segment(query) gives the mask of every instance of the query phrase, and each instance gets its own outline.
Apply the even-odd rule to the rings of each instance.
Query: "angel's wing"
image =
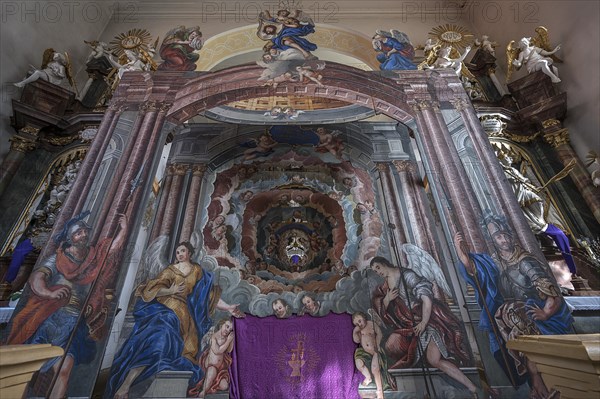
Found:
[[[513,61],[517,59],[520,52],[519,47],[515,45],[515,41],[511,40],[506,48],[507,64],[508,62],[507,69],[507,73],[506,80],[509,81],[515,68]],[[520,67],[516,67],[517,71]]]
[[[72,64],[68,52],[64,52],[66,64],[65,66],[65,70],[66,76],[70,85],[75,89],[75,93],[76,92],[78,96],[79,94],[77,87],[76,82],[74,79],[72,68]]]
[[[389,37],[393,37],[391,33],[387,31],[381,30],[376,30],[376,34],[380,36],[391,38]]]
[[[453,297],[450,288],[447,283],[442,270],[440,267],[430,254],[417,246],[408,243],[402,245],[402,249],[406,255],[408,260],[408,267],[416,273],[430,281],[436,283],[444,292],[449,297]]]
[[[211,339],[215,331],[215,325],[214,325],[210,327],[210,328],[204,335],[201,340],[200,347],[198,352],[199,354],[204,352],[205,350],[209,348]]]
[[[169,264],[166,252],[169,241],[169,237],[165,235],[157,238],[147,249],[139,266],[134,285],[134,287],[138,287],[141,284],[149,280],[153,279]]]
[[[543,27],[544,26],[540,26],[535,29],[537,36],[532,38],[531,41],[532,44],[543,49],[547,51],[551,51],[554,49],[550,45],[549,35],[547,28]],[[556,62],[564,62],[559,58],[553,54],[549,56]]]
[[[309,24],[314,26],[315,24],[313,20],[310,15],[311,14],[306,13],[301,10],[296,10],[295,15],[296,13],[296,18],[301,24],[306,25],[304,24]]]
[[[404,43],[409,43],[410,45],[410,40],[407,35],[403,32],[391,29],[390,32],[393,38],[394,38],[400,42],[401,43],[406,44]]]
[[[52,48],[48,48],[44,51],[43,56],[43,58],[41,68],[42,70],[46,68],[51,61],[53,61],[53,56],[55,52],[56,51]]]
[[[600,159],[598,155],[595,151],[590,151],[586,154],[585,161],[585,166],[588,167],[592,165],[593,163],[598,162],[600,161]]]

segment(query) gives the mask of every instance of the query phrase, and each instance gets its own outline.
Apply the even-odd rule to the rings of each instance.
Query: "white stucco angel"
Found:
[[[475,39],[475,45],[476,45],[481,49],[489,53],[494,56],[495,56],[495,48],[499,45],[495,42],[493,42],[489,40],[489,36],[487,35],[482,35],[481,39]]]
[[[31,69],[29,72],[29,76],[21,81],[13,84],[18,87],[23,87],[27,84],[38,80],[39,79],[49,82],[56,85],[61,85],[66,78],[73,87],[75,84],[72,75],[71,67],[67,53],[56,52],[53,48],[49,48],[44,51],[42,65],[40,69],[38,69],[30,65]]]
[[[106,43],[95,40],[89,41],[83,40],[91,48],[91,52],[86,60],[86,64],[95,59],[99,59],[104,56],[108,56],[110,52]]]
[[[430,254],[414,244],[407,243],[402,245],[402,250],[406,255],[408,262],[407,268],[412,270],[429,281],[433,284],[434,298],[444,301],[444,296],[449,298],[452,297],[452,293],[441,268]]]
[[[136,52],[132,50],[127,49],[123,51],[127,59],[127,61],[123,64],[115,60],[113,56],[109,56],[109,60],[113,66],[118,69],[118,76],[120,80],[124,73],[130,71],[145,71],[149,69],[146,64]]]
[[[511,76],[515,66],[518,70],[521,66],[525,65],[529,74],[540,70],[545,74],[550,77],[553,83],[559,83],[561,81],[558,75],[558,69],[552,64],[556,61],[561,62],[557,57],[547,57],[554,55],[560,48],[560,44],[550,51],[547,28],[539,27],[535,30],[538,36],[534,38],[530,37],[523,37],[516,47],[514,40],[509,43],[506,50],[508,65],[507,81]]]
[[[437,58],[433,64],[428,68],[450,68],[454,70],[457,76],[461,76],[461,71],[463,68],[463,62],[466,57],[470,51],[471,47],[467,45],[463,54],[457,53],[460,55],[457,57],[452,57],[451,54],[453,48],[449,46],[439,48]]]

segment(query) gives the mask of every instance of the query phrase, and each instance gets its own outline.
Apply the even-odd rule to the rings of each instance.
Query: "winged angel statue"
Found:
[[[528,73],[532,73],[540,70],[545,74],[550,77],[553,83],[558,83],[561,81],[558,75],[558,69],[552,64],[555,62],[563,62],[554,55],[560,48],[558,44],[552,51],[549,42],[549,38],[548,31],[545,27],[541,26],[535,29],[538,37],[524,37],[520,40],[518,46],[513,39],[507,46],[506,51],[508,66],[507,81],[510,79],[515,68],[518,70],[521,66],[526,65]]]
[[[18,87],[23,87],[27,84],[41,79],[59,86],[64,82],[65,78],[77,93],[77,87],[73,77],[72,68],[69,56],[67,52],[63,53],[57,52],[53,48],[49,48],[44,51],[42,64],[40,69],[35,68],[34,66],[30,65],[31,69],[29,72],[29,76],[21,81],[13,84]]]

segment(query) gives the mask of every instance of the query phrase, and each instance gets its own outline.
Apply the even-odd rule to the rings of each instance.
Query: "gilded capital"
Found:
[[[161,112],[168,112],[171,108],[173,104],[172,102],[163,102],[165,103],[161,103],[159,108]]]
[[[173,173],[178,176],[182,176],[186,174],[186,173],[189,169],[190,165],[186,164],[174,164],[170,165],[173,167]]]
[[[468,106],[468,102],[465,100],[460,98],[458,99],[450,100],[450,102],[454,107],[457,111],[461,112],[467,108]]]
[[[415,163],[409,160],[396,160],[392,162],[398,172],[402,173],[403,172],[407,172],[411,173],[415,172],[416,168]]]
[[[114,111],[117,113],[121,113],[128,108],[125,100],[121,99],[113,99],[108,107],[108,110]]]
[[[549,127],[554,127],[558,126],[559,127],[561,126],[561,122],[559,120],[552,118],[550,119],[544,120],[542,123],[543,128],[546,129],[551,128]]]
[[[568,129],[564,128],[554,132],[548,133],[543,136],[544,140],[554,148],[557,148],[563,145],[569,145],[569,140]]]
[[[40,128],[38,128],[27,125],[19,130],[20,133],[28,134],[33,136],[37,136],[40,130]]]
[[[11,150],[18,151],[16,152],[26,153],[35,149],[36,148],[36,144],[35,140],[16,135],[8,139],[11,143]]]
[[[156,111],[158,108],[157,102],[153,100],[148,100],[140,105],[139,107],[139,111],[144,113],[154,111]]]
[[[376,168],[377,166],[378,171],[382,172],[386,172],[389,170],[388,163],[384,162],[378,162],[380,163],[376,163]]]
[[[192,167],[192,172],[193,176],[197,176],[202,177],[204,174],[207,168],[206,165],[202,164],[197,164]]]

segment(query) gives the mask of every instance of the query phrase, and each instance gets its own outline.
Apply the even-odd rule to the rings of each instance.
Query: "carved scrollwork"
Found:
[[[392,162],[396,169],[399,173],[407,172],[410,173],[414,173],[416,170],[416,166],[414,162],[409,160],[396,160]]]
[[[554,148],[557,148],[563,145],[569,145],[569,138],[568,129],[565,128],[552,133],[548,133],[543,136],[544,140]]]
[[[11,150],[17,151],[19,152],[26,153],[35,149],[36,147],[36,142],[37,141],[17,135],[8,139],[11,143]]]

